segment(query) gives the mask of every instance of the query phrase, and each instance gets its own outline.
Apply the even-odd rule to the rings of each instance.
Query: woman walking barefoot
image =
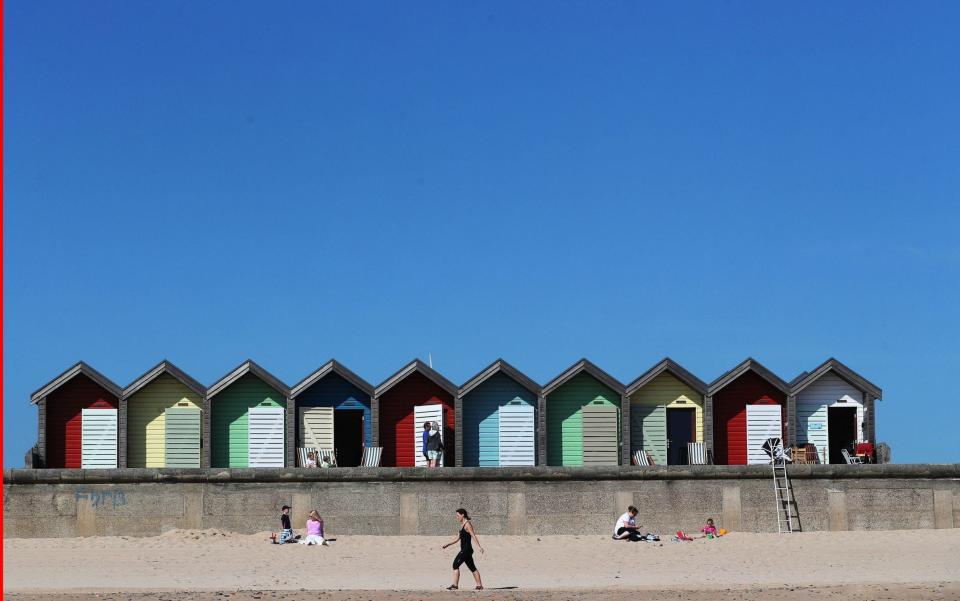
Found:
[[[456,518],[461,527],[457,536],[450,542],[443,545],[443,549],[460,542],[460,550],[453,563],[453,583],[446,590],[458,590],[460,573],[459,568],[464,563],[472,573],[476,584],[475,590],[483,590],[483,587],[480,574],[473,561],[473,549],[472,542],[475,542],[481,554],[485,553],[469,519],[469,515],[465,509],[461,508],[456,510]]]

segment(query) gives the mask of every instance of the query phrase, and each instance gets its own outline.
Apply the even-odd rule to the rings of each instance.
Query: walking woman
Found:
[[[460,565],[465,564],[472,573],[476,584],[475,590],[483,590],[481,576],[473,560],[473,548],[472,544],[474,541],[481,554],[484,552],[466,510],[462,508],[456,510],[456,518],[461,527],[457,536],[450,542],[443,545],[443,549],[460,542],[460,550],[453,563],[453,583],[446,590],[458,590],[458,586],[460,574]]]

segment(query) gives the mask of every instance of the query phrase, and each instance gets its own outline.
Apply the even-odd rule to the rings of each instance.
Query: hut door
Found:
[[[846,448],[850,452],[857,439],[857,407],[828,407],[828,458],[830,464],[845,464],[842,454],[842,449]]]
[[[301,446],[321,450],[334,450],[334,409],[330,407],[300,407],[299,426],[299,440]]]
[[[439,425],[439,431],[443,442],[445,418],[443,404],[436,404],[434,405],[420,405],[414,407],[414,454],[416,467],[427,467],[427,461],[422,452],[423,446],[422,435],[423,437],[423,423],[428,421],[435,422]],[[440,466],[444,465],[444,458],[442,454]]]
[[[696,410],[692,408],[672,408],[667,410],[667,451],[669,465],[688,465],[688,443],[695,441],[696,421]]]
[[[587,405],[582,408],[583,458],[583,466],[615,466],[619,464],[618,425],[618,412],[616,407],[607,405]]]
[[[782,438],[781,406],[776,404],[770,405],[746,405],[747,433],[747,464],[770,464],[770,458],[763,449],[763,444],[770,438]]]
[[[284,409],[275,407],[253,407],[248,410],[248,441],[249,467],[284,467]]]
[[[667,465],[666,420],[667,409],[664,404],[655,406],[636,404],[632,404],[630,416],[631,426],[631,455],[638,450],[646,451],[653,457],[656,464]]]
[[[522,404],[508,404],[499,407],[498,413],[499,423],[499,466],[535,466],[534,415],[534,406]]]
[[[184,468],[201,468],[200,442],[201,438],[201,413],[200,409],[185,407],[173,407],[165,409],[165,467]]]
[[[88,409],[84,408],[81,415],[81,468],[86,469],[109,468],[117,468],[117,442],[118,426],[117,409]]]

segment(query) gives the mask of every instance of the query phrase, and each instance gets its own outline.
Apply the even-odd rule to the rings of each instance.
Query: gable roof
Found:
[[[605,385],[621,395],[625,392],[625,386],[613,377],[585,358],[582,358],[543,387],[542,394],[545,396],[551,393],[577,375],[582,372],[587,373]]]
[[[498,373],[502,373],[516,382],[534,394],[539,395],[541,390],[541,386],[501,358],[500,357],[461,386],[459,392],[460,396],[465,395],[490,378]]]
[[[666,357],[631,383],[626,388],[626,395],[629,396],[636,392],[662,373],[668,372],[701,395],[705,395],[708,387],[706,383],[668,357]]]
[[[791,394],[795,395],[827,373],[832,372],[855,388],[872,396],[877,399],[882,399],[882,389],[854,371],[838,360],[832,357],[825,361],[811,372],[805,372],[792,383]]]
[[[334,359],[331,359],[326,363],[305,378],[291,389],[289,397],[294,398],[311,387],[313,385],[332,373],[340,376],[369,396],[373,396],[374,392],[374,387],[366,381]]]
[[[84,362],[79,361],[39,389],[31,394],[31,403],[35,404],[39,402],[75,377],[81,374],[89,378],[118,398],[121,396],[122,392],[121,388],[108,378]]]
[[[751,357],[749,357],[742,362],[716,379],[709,387],[707,392],[711,396],[725,387],[747,372],[751,372],[755,373],[785,394],[790,395],[790,387],[786,382],[767,368]]]
[[[453,396],[457,396],[457,387],[450,381],[425,363],[419,359],[415,359],[409,363],[376,387],[375,394],[379,396],[385,393],[409,376],[416,372],[420,373],[442,388]]]
[[[211,398],[221,392],[246,374],[251,373],[262,380],[277,391],[285,395],[289,395],[289,387],[277,378],[253,361],[248,359],[241,364],[212,385],[207,390],[207,399]]]
[[[132,382],[122,391],[123,398],[128,398],[154,380],[165,373],[170,375],[179,381],[194,392],[201,396],[206,395],[206,388],[196,380],[178,368],[168,360],[164,359]]]

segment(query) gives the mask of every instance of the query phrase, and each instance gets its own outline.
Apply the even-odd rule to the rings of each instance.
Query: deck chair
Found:
[[[316,449],[311,447],[297,447],[297,467],[303,467],[307,466],[307,462],[309,453],[316,452]]]
[[[846,464],[857,465],[862,465],[864,460],[860,457],[855,456],[851,456],[847,449],[841,449],[841,453],[846,463]]]
[[[707,465],[707,457],[705,443],[701,442],[691,442],[687,444],[688,456],[688,465]]]
[[[380,467],[380,463],[382,454],[383,447],[370,447],[364,446],[361,463],[361,467]]]
[[[632,456],[634,465],[641,466],[650,466],[655,464],[652,459],[646,451],[640,450],[634,452]]]
[[[331,467],[337,467],[335,452],[334,450],[317,450],[317,458],[318,466],[324,463]]]

